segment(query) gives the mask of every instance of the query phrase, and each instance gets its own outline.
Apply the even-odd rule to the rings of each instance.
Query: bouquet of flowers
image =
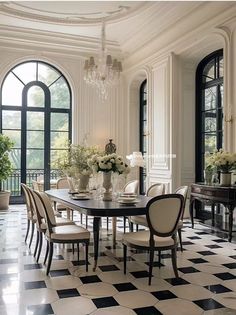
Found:
[[[212,153],[213,154],[207,153],[205,154],[206,160],[206,167],[207,169],[211,168],[215,168],[218,172],[219,171],[227,173],[236,168],[236,153],[230,153],[221,149],[218,151],[216,151]]]
[[[122,157],[114,153],[111,154],[102,156],[100,156],[97,154],[92,156],[88,161],[88,166],[95,172],[100,172],[98,171],[105,172],[109,172],[111,171],[115,173],[122,174],[128,174],[130,171],[130,167],[124,162]]]

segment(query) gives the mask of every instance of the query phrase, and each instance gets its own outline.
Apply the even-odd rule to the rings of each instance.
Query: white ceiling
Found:
[[[121,51],[125,55],[129,55],[133,53],[162,34],[168,29],[173,28],[188,15],[194,12],[200,7],[204,7],[205,2],[201,1],[26,1],[4,2],[0,2],[0,28],[16,29],[19,36],[27,31],[40,33],[53,34],[57,37],[66,38],[67,37],[92,43],[100,40],[101,34],[101,22],[104,17],[106,21],[106,36],[108,43],[114,48]],[[221,1],[217,2],[211,2],[213,6],[220,5]]]

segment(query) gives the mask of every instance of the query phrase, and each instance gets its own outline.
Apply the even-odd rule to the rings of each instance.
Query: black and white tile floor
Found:
[[[129,251],[128,271],[127,275],[123,275],[122,254],[122,246],[119,241],[123,235],[122,218],[118,223],[118,239],[116,249],[112,245],[112,238],[104,229],[101,238],[101,253],[96,273],[92,271],[93,255],[93,246],[90,247],[90,260],[89,273],[85,272],[83,261],[78,265],[76,260],[77,254],[73,255],[71,249],[67,247],[57,246],[55,252],[51,270],[50,277],[46,276],[43,262],[44,254],[43,252],[38,265],[33,257],[34,243],[30,251],[24,240],[26,225],[25,206],[11,206],[9,211],[0,211],[0,315],[44,315],[48,314],[65,315],[80,315],[84,314],[103,315],[130,315],[134,314],[143,315],[236,315],[236,243],[230,243],[215,234],[209,229],[197,223],[193,231],[187,222],[183,231],[184,247],[184,253],[178,252],[179,279],[174,278],[169,253],[162,253],[162,264],[161,268],[155,262],[152,285],[148,287],[147,280],[148,254],[135,251]],[[81,246],[81,259],[83,259],[83,250]],[[91,228],[92,218],[89,223]]]

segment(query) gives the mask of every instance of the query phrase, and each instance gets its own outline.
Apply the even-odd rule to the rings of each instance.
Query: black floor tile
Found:
[[[100,269],[104,272],[110,271],[114,271],[121,270],[115,265],[102,265],[104,266],[99,266]]]
[[[0,259],[0,264],[9,264],[18,263],[18,259]]]
[[[154,261],[153,263],[153,267],[159,267],[159,268],[164,266],[164,264],[157,262],[159,261]],[[149,266],[149,262],[145,262],[145,264]]]
[[[213,299],[204,299],[202,300],[198,300],[193,302],[196,304],[204,310],[204,311],[217,309],[222,308],[223,308],[225,307]]]
[[[26,290],[37,289],[42,288],[46,288],[46,284],[45,281],[34,281],[30,282],[26,282],[25,281],[24,286]]]
[[[42,265],[40,264],[36,264],[38,263],[34,264],[25,264],[24,266],[24,270],[31,270],[38,269],[42,269]]]
[[[54,259],[59,260],[64,260],[64,257],[61,255],[56,255],[52,258]]]
[[[211,255],[215,255],[217,254],[211,251],[199,251],[201,252],[196,252],[204,256]]]
[[[216,244],[212,244],[214,245],[203,245],[206,247],[212,249],[216,249],[221,248],[223,247]]]
[[[234,256],[228,256],[231,258],[236,260],[236,255],[232,255]]]
[[[149,273],[146,271],[136,271],[134,272],[129,272],[136,278],[141,278],[148,277]]]
[[[195,243],[189,241],[185,241],[181,243],[184,245],[195,245]]]
[[[71,275],[68,269],[62,269],[60,270],[52,270],[50,271],[50,275],[51,277],[55,277],[62,276]]]
[[[100,298],[92,299],[93,302],[97,308],[103,308],[108,307],[117,306],[119,305],[116,300],[112,297],[103,297],[105,298]]]
[[[159,300],[163,300],[177,298],[177,296],[168,290],[162,290],[164,291],[159,291],[151,292],[151,294],[157,298]]]
[[[167,254],[161,254],[161,258],[163,259],[170,258],[172,257],[170,253],[165,253]]]
[[[129,283],[123,283],[113,284],[113,285],[119,292],[126,291],[135,290],[137,289],[133,284],[128,282]]]
[[[162,313],[153,306],[149,306],[149,307],[138,308],[134,309],[134,312],[138,315],[163,315]]]
[[[80,266],[85,265],[85,260],[79,260],[81,261],[76,260],[71,262],[73,263],[72,264],[75,266]],[[89,261],[88,264],[89,265],[90,265]]]
[[[191,259],[187,259],[190,261],[194,263],[195,264],[203,263],[207,263],[209,261],[207,261],[202,258],[195,258]]]
[[[182,285],[189,284],[189,282],[181,278],[168,278],[170,279],[165,279],[165,281],[166,281],[172,285],[174,286],[178,285]]]
[[[218,239],[211,240],[218,243],[223,243],[227,242],[227,240],[219,238],[220,239]]]
[[[195,232],[195,234],[200,235],[208,235],[209,233],[203,231],[201,232]]]
[[[230,269],[236,269],[236,263],[226,263],[228,264],[224,264],[222,265]]]
[[[201,238],[197,236],[193,236],[191,237],[186,237],[189,239],[194,240],[201,239]]]
[[[227,272],[223,273],[218,273],[213,275],[221,279],[222,280],[229,280],[236,279],[236,276],[230,273]]]
[[[101,282],[101,279],[96,275],[90,275],[92,276],[88,276],[80,277],[80,281],[81,280],[83,284],[94,283]]]
[[[211,285],[205,286],[205,288],[216,294],[219,293],[231,292],[231,290],[227,288],[220,284],[216,284],[218,285]]]
[[[53,309],[52,310],[51,304],[42,304],[40,305],[31,305],[27,306],[27,310],[30,311],[30,314],[45,315],[54,314]]]
[[[77,289],[76,288],[73,288],[69,289],[57,290],[57,295],[58,293],[59,298],[66,298],[80,296],[80,295]]]
[[[190,273],[195,273],[200,271],[198,270],[193,267],[181,267],[183,268],[178,268],[178,270],[185,274]]]

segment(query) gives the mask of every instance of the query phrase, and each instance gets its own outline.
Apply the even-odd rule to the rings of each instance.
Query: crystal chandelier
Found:
[[[89,84],[96,86],[98,90],[100,96],[102,100],[107,99],[108,93],[108,87],[114,85],[118,84],[121,71],[122,73],[122,66],[121,62],[116,59],[112,59],[112,56],[106,54],[107,52],[105,42],[106,41],[105,34],[105,22],[104,19],[102,23],[101,42],[101,46],[98,60],[96,65],[95,59],[92,55],[88,60],[85,61],[84,68],[84,80]]]

